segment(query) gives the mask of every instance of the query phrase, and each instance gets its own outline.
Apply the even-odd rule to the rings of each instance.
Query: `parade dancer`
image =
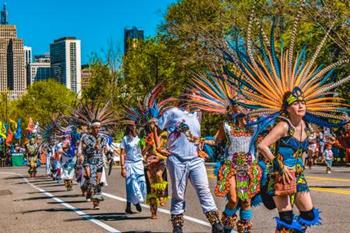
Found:
[[[250,152],[250,144],[254,130],[246,125],[246,117],[245,110],[236,104],[237,93],[234,88],[226,79],[223,75],[216,74],[207,76],[198,75],[192,78],[192,90],[194,94],[188,95],[188,101],[191,106],[206,111],[219,114],[226,115],[226,120],[224,121],[216,135],[216,145],[227,139],[227,143],[225,159],[217,168],[216,174],[218,178],[217,184],[215,190],[215,195],[219,197],[227,197],[227,203],[222,215],[222,222],[225,228],[225,232],[230,232],[235,228],[240,233],[251,232],[252,226],[251,220],[253,216],[251,206],[259,204],[256,197],[260,190],[260,180],[262,172],[255,158],[254,153]]]
[[[138,212],[142,211],[141,203],[145,202],[147,192],[145,176],[144,172],[143,159],[141,148],[140,138],[138,137],[135,124],[131,124],[126,127],[125,137],[124,135],[120,145],[121,165],[121,175],[125,178],[126,188],[127,203],[125,211],[128,214],[132,214],[131,204],[135,205]]]
[[[78,142],[77,143],[77,149],[78,147],[77,154],[76,173],[76,179],[78,184],[79,184],[82,194],[82,196],[85,196],[87,191],[88,185],[88,179],[86,179],[87,175],[87,166],[84,167],[84,157],[82,153],[82,147],[79,145],[82,143],[83,139],[88,133],[88,126],[84,124],[83,123],[80,127],[80,138]]]
[[[200,135],[200,127],[199,116],[197,112],[189,112],[189,107],[183,103],[180,107],[174,107],[164,112],[158,121],[157,126],[162,130],[168,130],[168,135],[167,148],[169,155],[167,162],[167,166],[170,175],[172,186],[171,213],[171,219],[173,226],[173,233],[183,233],[182,229],[184,222],[183,216],[185,209],[185,195],[187,182],[190,180],[196,191],[198,196],[204,213],[212,226],[212,232],[216,233],[223,232],[223,227],[219,219],[217,208],[209,188],[208,178],[203,157],[202,159],[198,154],[199,147],[202,142]]]
[[[166,159],[168,155],[165,149],[166,145],[167,133],[166,131],[161,132],[159,136],[158,136],[158,130],[156,126],[157,119],[161,116],[161,114],[169,108],[171,103],[177,100],[174,98],[170,98],[160,101],[157,98],[161,92],[165,89],[165,83],[161,82],[153,88],[151,92],[144,99],[141,111],[143,119],[141,124],[145,129],[146,134],[145,139],[145,144],[143,151],[147,164],[145,169],[147,186],[147,202],[150,206],[151,216],[152,219],[156,219],[158,206],[164,206],[168,198],[168,186],[166,164]],[[159,137],[159,142],[156,138]]]
[[[28,173],[30,177],[35,177],[37,173],[37,169],[38,155],[39,147],[36,141],[36,139],[33,135],[33,137],[31,137],[29,141],[26,145],[26,150],[28,166],[29,166]]]
[[[249,116],[261,116],[256,122],[257,126],[253,139],[267,128],[265,127],[278,119],[277,123],[268,134],[258,145],[258,149],[270,163],[267,167],[267,180],[261,188],[263,201],[266,206],[271,209],[277,208],[280,216],[276,218],[277,232],[305,232],[306,228],[321,223],[320,213],[314,206],[304,174],[304,165],[302,161],[302,154],[308,150],[308,138],[309,128],[308,123],[313,123],[323,127],[334,127],[343,125],[345,117],[342,113],[347,105],[342,98],[328,95],[333,89],[350,80],[350,76],[335,82],[330,82],[330,78],[334,68],[349,61],[348,59],[337,62],[325,67],[318,66],[315,62],[329,34],[330,30],[319,44],[311,59],[307,60],[304,49],[294,57],[294,48],[298,23],[302,14],[302,6],[294,22],[288,51],[280,46],[280,57],[277,57],[274,38],[275,20],[272,26],[270,42],[260,27],[260,45],[253,45],[252,30],[254,21],[260,26],[259,21],[254,19],[254,12],[250,17],[245,51],[238,44],[238,39],[225,53],[225,58],[236,68],[232,69],[227,66],[229,75],[243,85],[240,90],[245,99],[238,103],[250,109]],[[300,212],[299,217],[293,213],[293,203]],[[276,144],[275,154],[271,152],[270,146]],[[304,1],[300,1],[303,7]]]
[[[71,120],[80,124],[84,124],[89,125],[91,131],[81,138],[78,150],[84,158],[83,165],[86,173],[87,191],[87,199],[91,198],[94,208],[99,209],[99,204],[101,200],[103,202],[101,177],[105,165],[104,162],[104,155],[109,152],[108,138],[107,134],[112,130],[116,122],[113,116],[113,112],[109,111],[109,103],[100,108],[99,106],[91,105],[82,105],[79,111],[74,112]]]
[[[61,178],[61,168],[60,159],[60,155],[59,151],[63,150],[62,149],[62,142],[57,143],[58,142],[57,140],[56,144],[52,147],[53,155],[51,158],[51,175],[54,181],[60,182]]]
[[[71,150],[71,141],[67,139],[63,141],[61,150],[57,152],[60,153],[60,160],[62,168],[62,171],[61,178],[64,182],[64,184],[67,190],[68,191],[72,190],[73,184],[73,180],[75,173],[76,158],[74,150]]]

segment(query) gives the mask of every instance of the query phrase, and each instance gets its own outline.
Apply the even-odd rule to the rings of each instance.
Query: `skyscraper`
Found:
[[[0,14],[1,16],[0,24],[4,25],[8,24],[8,13],[6,8],[6,4],[4,2],[3,9]]]
[[[54,41],[50,46],[51,66],[52,71],[52,75],[57,79],[57,81],[65,85],[69,89],[78,94],[81,90],[81,54],[80,41],[74,37],[64,37]]]
[[[24,46],[24,58],[25,56],[24,61],[25,65],[29,65],[32,61],[32,48],[28,46]]]
[[[30,65],[32,62],[32,48],[28,46],[24,46],[24,61],[26,73],[27,87],[31,84],[30,79]]]
[[[52,78],[51,68],[50,55],[48,54],[43,54],[45,55],[41,55],[35,56],[34,62],[30,63],[29,66],[30,73],[29,82],[28,86],[29,85],[33,84],[36,81],[40,81],[47,80],[50,78]]]
[[[7,18],[8,14],[5,4],[1,12],[0,27],[0,91],[9,90],[11,91],[11,98],[16,98],[25,91],[26,87],[26,77],[25,70],[24,55],[23,40],[18,38],[17,37],[16,25],[9,25]]]
[[[132,27],[131,29],[124,29],[124,54],[126,54],[129,49],[137,47],[138,44],[144,40],[144,31],[142,30],[137,29],[136,27]]]

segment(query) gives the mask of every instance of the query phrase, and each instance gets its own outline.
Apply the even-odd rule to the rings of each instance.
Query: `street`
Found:
[[[77,184],[73,186],[73,191],[66,192],[63,184],[58,184],[50,178],[44,175],[44,169],[40,169],[38,178],[28,178],[26,166],[19,168],[0,168],[0,216],[1,232],[13,233],[18,232],[39,233],[72,232],[76,233],[87,232],[171,232],[171,226],[169,209],[170,201],[163,207],[159,211],[157,220],[151,220],[149,209],[145,204],[142,212],[131,215],[124,215],[125,203],[125,182],[121,177],[119,168],[114,168],[108,179],[108,186],[103,188],[105,201],[101,203],[101,210],[94,210],[91,203],[85,201]],[[308,230],[307,232],[347,233],[350,220],[350,168],[340,167],[333,168],[333,174],[325,174],[324,167],[313,167],[311,171],[306,170],[307,179],[311,188],[314,205],[321,210],[323,225]],[[199,202],[190,183],[187,189],[187,207],[184,232],[211,232],[211,229],[201,209]],[[261,206],[254,209],[253,232],[265,233],[274,232],[274,222],[273,217],[278,215],[276,210],[270,211]],[[208,173],[211,189],[214,190],[215,178],[212,174],[212,168],[208,167]],[[221,211],[225,203],[223,199],[216,198],[216,203]]]

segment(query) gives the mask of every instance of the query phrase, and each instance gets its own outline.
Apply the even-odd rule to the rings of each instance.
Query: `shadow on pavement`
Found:
[[[37,182],[31,181],[30,182],[31,184],[40,185],[45,185],[56,184],[60,184],[55,181],[49,181],[47,180],[43,181],[45,180]]]
[[[141,220],[150,219],[150,217],[148,216],[138,216],[132,217],[134,216],[127,215],[124,213],[102,213],[98,214],[89,214],[91,217],[97,220],[108,221],[112,221],[131,220]],[[64,220],[69,222],[73,221],[77,221],[86,220],[86,218],[73,218],[75,219]]]
[[[53,191],[48,191],[51,193],[68,192],[65,190],[51,190]],[[36,191],[32,192],[28,192],[25,194],[39,194],[43,193],[39,191]]]
[[[38,197],[33,197],[21,199],[13,200],[16,201],[25,201],[36,200],[51,199],[52,197],[45,196],[42,196]],[[54,197],[61,198],[67,198],[82,197],[81,194],[74,194],[70,195],[62,195],[56,196]]]
[[[65,201],[65,203],[73,204],[78,203],[90,203],[88,201],[84,200],[78,200],[74,201]],[[55,202],[47,202],[47,204],[59,204],[61,203]]]
[[[49,177],[45,176],[38,176],[34,178],[29,178],[29,177],[28,175],[25,175],[21,176],[12,176],[4,178],[2,179],[9,180],[13,180],[25,178],[32,179],[43,179],[43,178],[47,179]]]
[[[46,209],[42,209],[30,210],[21,212],[22,214],[26,214],[40,212],[74,212],[73,210],[65,208],[50,208]],[[91,210],[91,208],[79,208],[79,210]]]

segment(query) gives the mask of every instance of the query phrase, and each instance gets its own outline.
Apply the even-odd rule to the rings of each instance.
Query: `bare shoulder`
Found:
[[[284,136],[288,134],[289,126],[288,122],[284,121],[280,121],[280,123],[279,121],[273,129],[273,131],[278,132],[279,135]]]

